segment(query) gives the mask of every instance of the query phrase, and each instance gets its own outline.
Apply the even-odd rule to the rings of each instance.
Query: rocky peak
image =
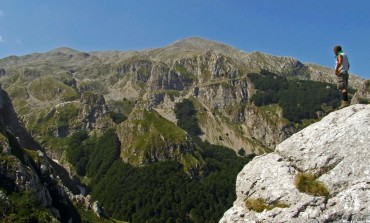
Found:
[[[202,51],[215,50],[220,49],[218,50],[223,50],[231,47],[224,44],[213,41],[208,40],[198,37],[190,37],[185,39],[179,40],[168,46],[169,47],[173,47],[187,49],[199,50]]]
[[[319,122],[312,125],[295,134],[277,146],[275,152],[262,156],[258,156],[245,166],[237,178],[236,187],[237,199],[232,207],[224,215],[220,222],[308,222],[312,221],[319,222],[341,222],[370,220],[370,192],[370,168],[368,164],[370,157],[369,143],[370,139],[370,105],[354,105],[331,113]],[[310,186],[304,187],[300,183],[304,175],[310,175]],[[325,188],[325,193],[319,193],[318,188]]]
[[[49,53],[55,53],[59,54],[57,53],[61,54],[63,53],[64,54],[73,54],[80,53],[79,51],[66,47],[60,47],[58,48],[57,48],[53,50],[49,51]]]

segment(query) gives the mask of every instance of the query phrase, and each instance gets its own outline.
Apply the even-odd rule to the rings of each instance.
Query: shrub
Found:
[[[360,104],[370,104],[370,100],[369,100],[365,98],[360,98],[359,101]]]
[[[296,177],[295,181],[295,185],[299,191],[310,195],[317,196],[323,196],[328,197],[329,195],[329,191],[326,186],[322,183],[316,180],[316,178],[314,175],[306,173],[299,173]]]
[[[252,210],[259,213],[264,211],[265,210],[271,210],[275,208],[286,208],[290,206],[286,204],[281,202],[275,202],[271,204],[266,203],[263,199],[259,198],[257,199],[249,198],[245,200],[245,206],[250,210]]]

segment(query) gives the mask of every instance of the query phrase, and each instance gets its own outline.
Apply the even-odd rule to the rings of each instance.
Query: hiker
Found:
[[[348,58],[346,54],[342,51],[342,47],[338,45],[334,47],[334,53],[336,58],[335,75],[337,76],[338,80],[337,87],[338,89],[341,93],[341,105],[339,109],[349,106],[348,95],[347,91],[348,83],[348,79],[349,75],[348,71],[350,66]]]

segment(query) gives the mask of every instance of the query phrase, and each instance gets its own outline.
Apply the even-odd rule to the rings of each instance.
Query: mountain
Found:
[[[178,41],[163,48],[132,51],[81,52],[67,48],[60,48],[44,53],[36,53],[20,57],[11,56],[0,60],[0,83],[9,95],[23,127],[13,127],[21,142],[34,143],[32,147],[44,152],[57,166],[59,176],[65,186],[77,196],[91,195],[92,200],[101,202],[108,216],[132,222],[154,221],[161,222],[170,219],[189,222],[213,222],[218,220],[235,199],[234,189],[236,175],[252,156],[268,153],[275,150],[276,145],[303,128],[319,120],[337,108],[340,96],[334,84],[335,80],[330,69],[310,64],[304,64],[291,57],[279,57],[257,52],[248,53],[220,43],[194,37]],[[351,76],[350,97],[360,88],[364,80],[355,76]]]
[[[178,41],[163,48],[138,51],[119,52],[115,51],[86,53],[67,48],[59,48],[46,53],[36,53],[20,57],[9,57],[0,60],[1,75],[0,82],[9,93],[19,114],[29,130],[39,141],[50,141],[48,137],[40,135],[31,120],[45,120],[41,115],[67,103],[72,103],[76,104],[83,93],[89,91],[95,94],[103,96],[110,112],[114,112],[128,117],[138,101],[144,102],[147,109],[154,109],[162,116],[173,122],[177,122],[173,110],[174,105],[185,98],[192,98],[199,111],[200,120],[208,120],[200,124],[203,133],[201,137],[209,142],[230,147],[237,151],[242,148],[248,153],[255,153],[260,154],[267,149],[272,149],[281,141],[299,129],[292,127],[276,112],[277,120],[270,122],[259,115],[265,111],[250,104],[249,101],[256,90],[247,74],[254,73],[259,73],[264,70],[281,75],[289,79],[310,80],[316,80],[335,83],[332,70],[314,65],[305,65],[293,58],[273,56],[258,52],[247,53],[223,44],[194,37]],[[356,76],[351,76],[350,86],[358,90],[364,80]],[[254,129],[255,125],[263,126],[264,130]],[[67,132],[71,133],[78,127],[74,126]],[[269,136],[264,135],[265,130]]]
[[[370,105],[354,105],[347,108],[333,112],[316,123],[295,134],[278,145],[273,153],[256,157],[244,167],[238,175],[236,186],[237,198],[232,208],[227,211],[219,222],[258,222],[262,221],[271,222],[328,222],[361,221],[369,220],[369,208],[370,202],[369,189],[370,169],[368,163],[370,157],[369,144],[370,138],[368,132],[370,128]]]

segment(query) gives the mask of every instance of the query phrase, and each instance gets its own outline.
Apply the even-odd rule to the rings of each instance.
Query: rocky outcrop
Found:
[[[351,101],[351,104],[370,104],[370,80],[366,80],[358,90],[353,97]]]
[[[0,77],[1,77],[7,74],[6,73],[6,72],[4,68],[0,68]]]
[[[44,151],[33,139],[20,123],[16,114],[13,109],[12,102],[5,91],[0,88],[0,186],[0,220],[9,221],[8,215],[23,211],[16,208],[35,208],[33,207],[14,206],[14,202],[3,190],[10,193],[28,194],[18,196],[35,196],[35,203],[30,202],[30,205],[35,205],[41,212],[45,211],[43,215],[38,217],[48,219],[49,222],[59,222],[59,220],[63,222],[80,220],[71,201],[76,196],[65,186],[55,170],[56,164],[50,159]],[[95,211],[98,216],[102,216],[104,212],[97,202],[93,202],[88,199],[90,205],[87,208]]]
[[[224,215],[219,223],[234,222],[351,222],[370,220],[370,168],[368,164],[370,157],[370,105],[354,105],[344,109],[333,112],[319,122],[312,125],[295,134],[277,146],[275,152],[262,156],[258,156],[245,166],[237,178],[236,187],[237,199],[232,206]],[[315,181],[327,190],[326,194],[314,193],[302,188],[298,181],[302,173],[312,175]],[[310,184],[309,189],[314,189],[315,184]],[[250,201],[259,201],[259,205],[254,203]]]
[[[136,166],[143,166],[154,162],[168,160],[174,160],[183,164],[185,172],[189,173],[193,177],[197,177],[201,175],[205,167],[205,163],[201,156],[197,151],[197,147],[190,136],[185,131],[178,127],[173,123],[165,119],[153,110],[149,111],[144,109],[136,108],[131,114],[127,120],[120,124],[117,130],[118,136],[121,143],[121,157],[124,161]]]
[[[295,126],[282,117],[282,110],[279,106],[273,105],[269,105],[269,110],[265,109],[261,109],[253,105],[249,105],[244,113],[245,121],[245,125],[247,129],[247,132],[251,133],[251,137],[259,141],[263,145],[268,148],[273,149],[281,142],[294,133],[298,131],[298,130]]]
[[[17,114],[14,110],[12,102],[9,97],[6,91],[3,90],[0,85],[0,126],[2,126],[2,130],[1,128],[0,131],[1,133],[5,134],[6,130],[10,130],[13,133],[18,136],[19,141],[21,145],[25,147],[29,147],[37,149],[41,149],[41,148],[38,144],[31,136],[24,127],[18,120]]]
[[[104,97],[101,95],[94,94],[90,92],[86,92],[82,94],[80,101],[80,106],[78,115],[77,120],[79,120],[80,124],[78,125],[82,125],[82,129],[84,129],[88,131],[92,131],[94,129],[98,129],[96,130],[103,129],[107,129],[109,125],[108,123],[104,123],[103,119],[107,116],[109,116],[109,110],[107,105],[106,105]]]

